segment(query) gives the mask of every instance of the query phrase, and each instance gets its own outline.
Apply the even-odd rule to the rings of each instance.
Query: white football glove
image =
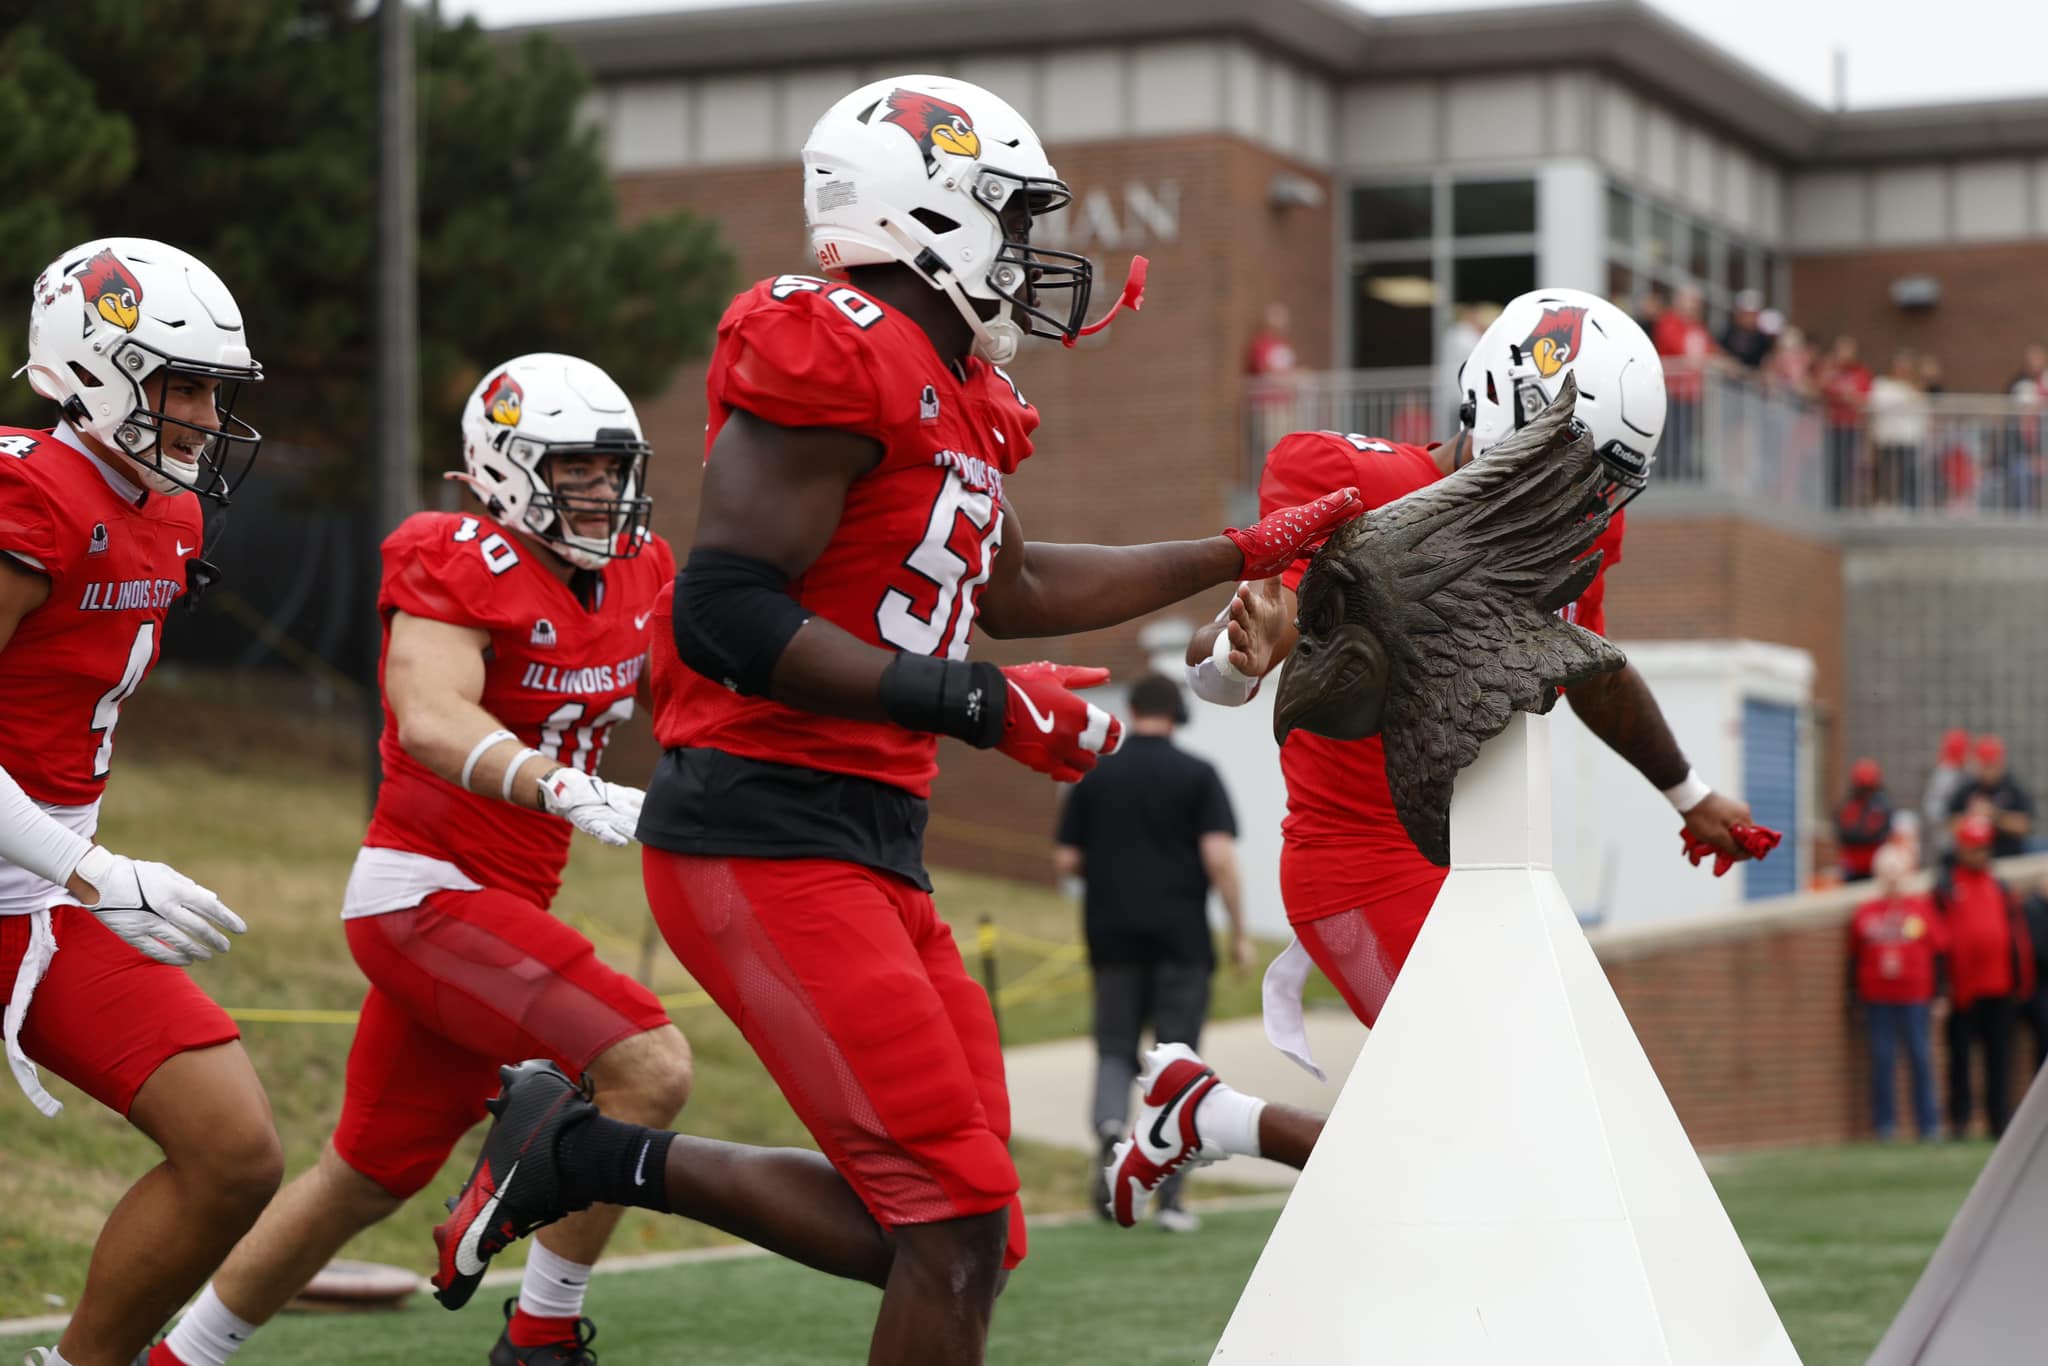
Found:
[[[553,770],[539,781],[544,809],[571,822],[576,827],[609,845],[622,846],[632,843],[644,797],[643,790],[628,785],[608,783],[566,765]]]
[[[230,944],[222,929],[239,935],[247,930],[245,922],[221,902],[216,894],[165,864],[131,859],[95,845],[77,865],[74,873],[96,890],[98,900],[87,908],[120,937],[158,962],[181,967],[229,951]]]

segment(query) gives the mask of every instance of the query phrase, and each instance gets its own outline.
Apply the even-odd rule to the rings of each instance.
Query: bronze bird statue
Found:
[[[1338,528],[1311,562],[1298,593],[1298,642],[1285,663],[1275,702],[1275,739],[1296,728],[1340,740],[1382,735],[1390,789],[1402,823],[1423,854],[1441,867],[1449,864],[1449,811],[1454,777],[1518,710],[1546,714],[1563,687],[1624,666],[1625,656],[1601,637],[1556,615],[1593,583],[1601,557],[1586,554],[1608,523],[1601,461],[1585,428],[1573,418],[1577,389],[1569,374],[1555,400],[1513,436],[1449,476]]]

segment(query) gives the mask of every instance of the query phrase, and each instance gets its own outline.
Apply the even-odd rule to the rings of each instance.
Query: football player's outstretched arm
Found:
[[[1647,683],[1632,664],[1620,670],[1596,676],[1566,689],[1566,696],[1579,718],[1616,753],[1631,763],[1681,811],[1687,829],[1722,853],[1739,858],[1748,856],[1732,835],[1732,826],[1751,824],[1751,809],[1741,800],[1705,788],[1694,774]]]
[[[1283,508],[1243,530],[1233,529],[1201,540],[1110,546],[1024,542],[1015,509],[1006,506],[1003,542],[977,613],[977,622],[993,637],[1027,637],[1066,634],[1116,625],[1174,604],[1221,582],[1265,579],[1282,572],[1309,547],[1362,510],[1356,490],[1347,487],[1297,507]]]
[[[1121,742],[1121,723],[1071,691],[1107,681],[1107,671],[1036,663],[1007,668],[874,647],[802,607],[786,587],[824,552],[838,526],[849,486],[880,460],[881,447],[869,438],[829,428],[783,428],[736,408],[718,434],[706,467],[696,539],[678,585],[675,605],[677,652],[686,666],[740,692],[821,714],[887,722],[1000,750],[1035,770],[1072,782]]]
[[[525,745],[482,706],[490,635],[481,629],[395,611],[384,666],[384,692],[397,724],[399,742],[408,754],[437,775],[472,792],[553,814],[608,844],[621,847],[631,841],[644,795],[640,789],[607,782],[556,761]]]
[[[1185,654],[1190,688],[1205,700],[1228,706],[1244,705],[1255,694],[1262,678],[1285,659],[1299,638],[1295,624],[1297,597],[1280,578],[1243,583],[1216,618],[1196,631]]]

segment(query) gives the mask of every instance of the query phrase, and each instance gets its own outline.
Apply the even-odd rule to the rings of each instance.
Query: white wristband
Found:
[[[1697,776],[1696,771],[1689,769],[1685,779],[1678,784],[1662,790],[1662,794],[1675,810],[1682,814],[1689,812],[1713,792],[1711,786]]]
[[[476,743],[466,758],[461,770],[459,785],[466,790],[470,789],[473,772],[481,757],[490,749],[505,741],[517,741],[517,736],[507,729],[496,729],[487,734]]]
[[[514,782],[521,767],[532,757],[542,757],[538,750],[524,746],[513,758],[506,768],[502,779],[500,796],[503,800],[510,801],[514,800],[512,795]]]
[[[1217,635],[1209,655],[1196,665],[1186,666],[1190,689],[1204,700],[1224,706],[1239,706],[1247,702],[1257,691],[1260,681],[1241,672],[1230,661],[1230,642],[1227,628]]]

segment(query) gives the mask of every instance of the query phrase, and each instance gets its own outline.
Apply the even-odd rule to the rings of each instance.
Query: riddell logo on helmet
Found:
[[[127,331],[133,331],[139,323],[139,305],[143,295],[142,286],[109,247],[90,257],[78,274],[80,287],[86,299],[92,302],[101,318]]]
[[[491,421],[507,426],[517,426],[521,416],[523,400],[523,389],[507,372],[502,372],[490,382],[481,400]]]
[[[958,106],[926,94],[899,88],[887,97],[888,112],[882,119],[902,128],[917,141],[926,165],[928,177],[935,175],[938,167],[935,152],[942,151],[966,158],[978,157],[980,150],[979,137],[967,112]]]
[[[1583,306],[1547,308],[1522,346],[1544,378],[1552,378],[1578,355],[1586,310]]]

